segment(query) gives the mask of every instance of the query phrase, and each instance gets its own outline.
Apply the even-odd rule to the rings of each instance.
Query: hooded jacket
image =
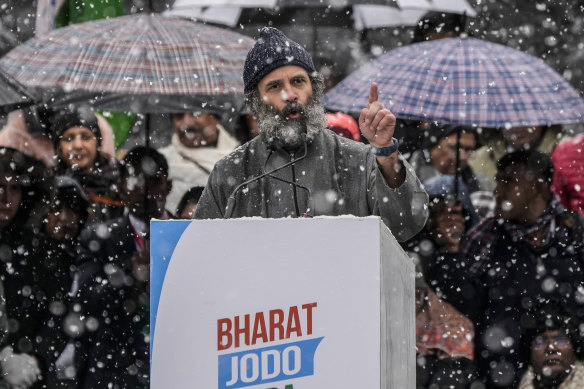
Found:
[[[399,188],[393,189],[388,187],[375,159],[368,146],[338,136],[332,132],[322,130],[307,146],[306,157],[302,158],[304,152],[302,148],[292,154],[282,149],[269,149],[261,136],[257,137],[240,147],[216,164],[197,207],[195,219],[223,218],[229,197],[239,184],[295,160],[294,164],[241,188],[234,193],[235,201],[231,218],[257,216],[267,218],[298,217],[305,215],[322,216],[352,215],[357,216],[379,215],[398,240],[403,241],[415,235],[426,224],[428,197],[408,162],[403,161],[407,179]]]

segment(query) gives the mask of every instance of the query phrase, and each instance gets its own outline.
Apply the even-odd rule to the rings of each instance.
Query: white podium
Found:
[[[325,217],[310,219],[246,219],[179,221],[153,221],[151,225],[151,388],[258,389],[386,388],[405,389],[415,387],[414,266],[379,217]]]

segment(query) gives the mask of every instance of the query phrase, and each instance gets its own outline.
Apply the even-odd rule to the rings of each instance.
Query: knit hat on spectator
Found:
[[[263,27],[260,32],[260,36],[253,48],[248,52],[244,66],[243,76],[245,91],[250,91],[257,86],[261,79],[272,71],[280,67],[291,65],[295,65],[303,68],[310,74],[316,71],[311,56],[302,46],[286,37],[280,30],[270,27]]]
[[[73,127],[85,127],[91,130],[94,134],[98,142],[98,146],[101,145],[101,134],[95,114],[88,108],[81,107],[74,110],[64,110],[57,113],[53,118],[50,129],[50,130],[55,148],[57,150],[59,142],[65,131]]]

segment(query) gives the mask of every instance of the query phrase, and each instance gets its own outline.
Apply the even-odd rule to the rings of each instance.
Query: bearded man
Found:
[[[377,85],[372,83],[368,104],[361,113],[359,120],[360,130],[371,146],[340,137],[330,131],[326,131],[327,122],[322,101],[324,85],[322,77],[316,72],[310,55],[298,44],[290,40],[280,31],[274,28],[262,28],[260,38],[247,55],[243,75],[247,103],[258,122],[260,135],[234,151],[215,165],[195,213],[196,219],[256,216],[272,218],[351,214],[357,216],[379,215],[398,240],[406,240],[414,235],[424,226],[427,216],[428,197],[412,169],[398,152],[398,141],[393,137],[396,117],[377,100]]]

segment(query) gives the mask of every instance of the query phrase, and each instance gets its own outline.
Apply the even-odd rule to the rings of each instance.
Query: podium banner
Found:
[[[151,388],[209,388],[226,389],[249,388],[267,389],[366,388],[413,388],[415,379],[414,296],[413,266],[383,223],[376,217],[325,217],[309,219],[258,219],[152,221],[151,226]]]

